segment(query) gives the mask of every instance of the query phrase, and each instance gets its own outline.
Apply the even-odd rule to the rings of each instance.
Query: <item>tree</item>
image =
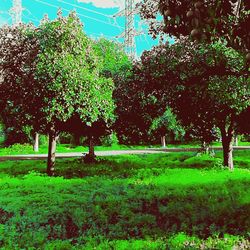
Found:
[[[250,4],[248,0],[184,0],[159,0],[155,1],[149,0],[145,0],[140,4],[141,14],[142,18],[150,20],[150,33],[155,37],[160,34],[164,34],[165,33],[180,38],[180,36],[189,36],[194,39],[208,43],[212,41],[223,39],[227,41],[228,45],[242,51],[247,54],[246,59],[250,61],[250,44],[249,29],[250,17],[249,13],[250,9]],[[163,20],[158,19],[159,12],[163,16]]]
[[[107,121],[113,118],[114,103],[112,99],[113,84],[112,80],[100,76],[100,66],[98,62],[98,58],[95,54],[92,41],[85,35],[82,29],[82,24],[73,12],[67,17],[62,17],[59,12],[57,20],[43,22],[34,32],[24,34],[28,36],[31,35],[37,39],[39,46],[39,54],[34,58],[35,66],[35,73],[34,82],[24,81],[18,82],[14,80],[14,85],[20,85],[20,90],[19,95],[23,97],[26,96],[33,101],[26,105],[29,107],[21,110],[23,115],[32,117],[32,125],[45,133],[49,133],[49,142],[47,172],[50,176],[54,174],[55,159],[56,141],[59,133],[62,129],[61,125],[69,120],[74,115],[78,115],[83,123],[89,126],[100,119]],[[29,90],[25,93],[23,89]]]
[[[89,153],[84,157],[84,161],[87,163],[92,163],[96,161],[95,159],[94,146],[95,139],[102,137],[100,136],[107,135],[111,130],[111,126],[113,123],[114,119],[107,120],[99,119],[91,124],[92,125],[88,125],[83,121],[82,121],[78,114],[74,114],[70,119],[65,122],[61,123],[60,127],[63,131],[68,132],[72,134],[77,138],[79,138],[82,136],[86,136],[88,139],[89,149]]]
[[[115,126],[116,126],[116,131],[120,140],[128,144],[149,143],[151,140],[149,132],[152,121],[155,118],[160,114],[159,110],[161,105],[156,96],[152,92],[154,88],[154,84],[150,80],[150,79],[144,76],[143,69],[141,62],[134,63],[134,65],[129,75],[121,80],[117,85],[114,93],[114,97],[116,101],[117,106],[116,110],[117,118]],[[166,107],[161,107],[164,109]]]
[[[237,131],[239,134],[243,134],[250,135],[250,107],[249,107],[243,111],[240,115],[237,120],[237,124],[240,126],[237,127]]]
[[[166,147],[166,135],[170,136],[172,135],[176,138],[174,139],[179,139],[184,136],[185,132],[184,128],[181,126],[177,120],[176,116],[172,111],[170,107],[167,107],[167,108],[163,115],[154,119],[151,125],[150,129],[150,133],[157,134],[159,134],[161,138],[161,141],[162,147]]]
[[[108,40],[104,38],[100,38],[100,39],[94,42],[94,49],[99,58],[102,62],[101,69],[101,74],[104,76],[112,78],[114,82],[118,81],[121,77],[129,73],[132,67],[132,63],[127,54],[124,52],[123,45],[113,41]]]
[[[128,79],[132,76],[132,62],[126,53],[125,53],[121,44],[102,38],[95,42],[95,50],[98,56],[102,61],[102,65],[101,74],[106,77],[110,77],[114,80],[115,87],[113,95],[116,106],[115,112],[116,120],[110,129],[110,127],[103,133],[112,133],[112,130],[115,130],[118,134],[120,142],[128,143],[128,134],[132,134],[135,128],[138,132],[138,125],[130,123],[129,127],[128,125],[127,117],[123,115],[124,109],[131,107],[132,103],[124,103],[124,99],[125,95],[129,94],[134,95],[130,90],[132,90]],[[135,143],[139,141],[131,139],[130,143]],[[125,130],[123,128],[127,126]],[[125,141],[123,139],[126,137]]]
[[[31,25],[21,25],[12,27],[4,26],[0,29],[0,78],[2,79],[0,82],[0,91],[1,97],[0,102],[1,110],[1,114],[7,134],[6,143],[9,145],[17,142],[21,143],[30,141],[29,134],[35,129],[32,125],[33,115],[28,113],[29,107],[35,97],[27,94],[30,92],[30,88],[35,82],[35,73],[36,59],[39,49],[39,44],[37,39],[32,34],[35,28]]]
[[[161,103],[172,107],[177,116],[181,121],[183,125],[190,126],[196,128],[205,140],[207,136],[207,130],[210,135],[213,128],[217,127],[221,130],[224,156],[224,164],[231,169],[233,168],[232,153],[232,142],[233,136],[237,127],[237,118],[250,104],[249,79],[249,75],[244,66],[244,60],[241,54],[231,48],[229,48],[223,43],[216,43],[209,45],[199,44],[191,42],[187,39],[182,39],[173,45],[159,46],[154,48],[150,51],[144,53],[142,57],[143,70],[146,79],[150,79],[154,86],[152,93],[162,93],[157,95],[163,97]],[[151,66],[153,62],[153,69]]]
[[[59,16],[56,20],[42,24],[37,33],[41,46],[37,66],[37,78],[40,85],[37,86],[42,94],[43,103],[41,107],[43,113],[41,117],[49,132],[50,143],[49,144],[48,171],[50,175],[53,171],[55,150],[53,147],[55,143],[57,135],[60,130],[58,123],[68,121],[75,113],[88,126],[101,119],[107,121],[113,118],[113,114],[114,104],[112,98],[113,84],[112,80],[100,76],[100,66],[98,63],[98,58],[95,54],[92,41],[83,33],[80,21],[73,12],[66,18]]]

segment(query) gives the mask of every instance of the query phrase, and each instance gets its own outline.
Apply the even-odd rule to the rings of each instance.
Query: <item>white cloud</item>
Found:
[[[124,4],[125,0],[78,0],[78,2],[88,3],[92,3],[95,6],[101,8],[120,8],[124,7]]]
[[[86,3],[90,3],[97,7],[102,8],[116,8],[123,9],[125,6],[125,0],[78,0],[78,2]],[[137,3],[142,0],[135,0],[135,3]]]

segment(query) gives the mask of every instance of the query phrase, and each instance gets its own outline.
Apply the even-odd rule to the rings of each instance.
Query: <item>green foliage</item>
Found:
[[[73,114],[77,114],[84,123],[89,125],[101,118],[106,121],[113,118],[113,113],[114,105],[112,99],[113,84],[112,80],[100,76],[100,66],[98,58],[93,49],[93,42],[82,32],[82,25],[79,20],[75,15],[75,13],[71,13],[68,17],[64,18],[60,17],[54,21],[46,22],[40,26],[37,35],[41,45],[41,51],[38,58],[36,74],[38,82],[34,91],[40,91],[41,95],[38,100],[43,103],[40,108],[44,114],[45,121],[43,121],[43,126],[47,123],[53,123],[57,120],[66,122]]]
[[[250,105],[249,73],[245,66],[243,55],[232,48],[228,48],[226,43],[222,41],[209,44],[198,44],[186,38],[182,38],[172,45],[167,44],[154,47],[151,51],[144,52],[141,58],[141,63],[138,63],[138,70],[134,70],[134,85],[142,86],[140,92],[144,99],[149,100],[148,96],[154,97],[155,101],[152,107],[157,107],[156,111],[149,105],[145,106],[141,113],[148,118],[148,110],[155,115],[158,112],[162,111],[160,118],[165,110],[166,106],[170,106],[180,122],[184,126],[191,132],[192,137],[199,139],[204,143],[209,144],[216,139],[218,135],[217,130],[219,127],[221,134],[224,153],[224,164],[230,168],[233,168],[232,157],[230,153],[232,148],[233,137],[238,126],[241,113],[246,111]],[[249,126],[244,126],[244,132],[247,132]],[[150,119],[144,119],[144,124]],[[248,113],[243,116],[247,119]],[[154,122],[159,123],[159,119]]]
[[[179,140],[185,135],[185,131],[184,129],[177,120],[177,118],[175,114],[173,113],[171,108],[169,107],[167,107],[167,108],[163,115],[154,119],[151,126],[150,130],[151,134],[153,132],[158,132],[163,136],[167,134],[174,134],[175,140]]]
[[[0,225],[0,230],[5,231],[1,236],[1,247],[16,249],[32,247],[36,249],[87,249],[130,249],[182,249],[199,249],[200,245],[207,249],[236,246],[241,243],[247,245],[247,237],[250,224],[249,217],[249,207],[250,163],[247,159],[248,151],[240,151],[235,153],[238,166],[246,169],[237,169],[232,173],[219,169],[211,169],[217,160],[206,155],[196,156],[192,153],[177,153],[169,154],[107,157],[100,159],[98,163],[89,165],[84,164],[77,160],[58,160],[57,177],[51,178],[44,175],[44,161],[12,161],[0,163]],[[198,166],[202,161],[204,166]]]
[[[123,49],[122,44],[116,43],[112,41],[108,40],[104,38],[100,38],[99,40],[95,41],[94,48],[95,51],[102,62],[101,65],[101,71],[104,76],[112,77],[114,81],[115,81],[122,76],[120,75],[128,74],[129,70],[132,66],[132,63],[129,58],[126,54]]]
[[[161,36],[165,34],[179,38],[185,36],[196,41],[209,44],[213,41],[227,40],[227,46],[233,47],[243,52],[248,52],[250,45],[248,28],[250,8],[249,1],[229,1],[225,0],[217,1],[206,1],[188,0],[184,1],[178,0],[168,0],[170,1],[161,0],[152,2],[147,0],[142,0],[139,5],[140,13],[142,18],[147,19],[150,28],[149,31],[155,39],[159,35]],[[163,21],[159,21],[159,13],[163,17]]]
[[[44,135],[39,135],[39,146],[43,146],[43,145],[47,146],[48,144],[48,136]]]
[[[4,148],[1,149],[1,154],[3,155],[7,155],[24,154],[29,154],[27,153],[31,154],[33,153],[33,149],[31,145],[29,144],[21,144],[17,143],[15,144],[14,144],[8,147]]]
[[[100,138],[101,144],[101,145],[106,146],[111,146],[118,145],[119,143],[118,137],[117,136],[115,132],[112,133],[112,134],[104,136]]]

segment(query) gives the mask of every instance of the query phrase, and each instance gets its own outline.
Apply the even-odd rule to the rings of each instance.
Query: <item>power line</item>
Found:
[[[30,17],[27,15],[25,14],[23,15],[24,19],[27,19],[34,22],[40,22],[38,19]]]
[[[25,12],[26,10],[30,16],[31,16],[33,17],[28,17],[28,16],[24,14],[26,18],[27,18],[33,21],[40,23],[40,20],[34,15],[32,13],[29,9],[25,8]]]
[[[90,12],[104,16],[108,18],[112,18],[112,16],[104,14],[100,12],[89,9],[78,5],[69,3],[61,0],[57,0],[57,1],[71,6],[77,8],[85,10]]]
[[[89,17],[89,16],[82,14],[78,13],[76,13],[80,16],[96,21],[102,23],[113,26],[117,28],[118,28],[120,27],[113,24],[107,22],[93,17]],[[39,0],[33,0],[35,1],[48,6],[58,9],[60,8],[65,11],[66,11],[70,12],[71,10],[63,8],[62,9],[61,7],[57,5],[53,5],[49,3]]]
[[[74,4],[69,3],[62,0],[57,0],[57,1],[71,6],[79,9],[85,10],[92,13],[104,16],[104,17],[114,20],[114,24],[113,27],[114,25],[117,26],[120,30],[125,29],[122,26],[118,25],[118,24],[113,16],[111,15],[104,14],[100,12],[93,10],[92,10],[88,8],[84,7]]]

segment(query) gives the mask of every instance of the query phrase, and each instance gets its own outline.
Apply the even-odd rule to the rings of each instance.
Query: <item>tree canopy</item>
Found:
[[[59,15],[56,20],[43,22],[37,29],[28,29],[22,26],[17,26],[13,28],[2,28],[1,40],[3,43],[0,49],[9,51],[8,56],[3,57],[1,71],[4,71],[4,85],[1,89],[8,94],[8,103],[18,101],[18,105],[14,105],[15,108],[19,108],[17,113],[22,117],[26,118],[21,120],[26,124],[28,120],[35,127],[44,132],[49,132],[50,138],[48,168],[48,173],[52,174],[54,165],[53,158],[55,154],[55,140],[59,131],[62,129],[61,124],[66,122],[74,115],[79,116],[80,120],[88,126],[101,119],[107,122],[113,119],[114,101],[113,103],[112,94],[114,87],[112,80],[100,75],[101,68],[98,57],[95,52],[92,41],[83,32],[82,25],[73,11],[68,17],[63,17]],[[18,34],[15,41],[12,36],[8,35],[8,29],[13,33]],[[54,144],[54,149],[52,149],[52,141]],[[10,63],[13,67],[7,67]],[[10,80],[8,75],[13,76]]]
[[[149,20],[150,26],[149,32],[155,37],[160,34],[167,34],[172,35],[178,38],[182,36],[190,36],[194,39],[207,42],[209,43],[218,40],[224,39],[227,41],[228,45],[241,51],[247,54],[246,60],[250,60],[250,56],[249,52],[250,48],[249,25],[250,21],[250,4],[248,0],[184,0],[158,0],[154,1],[150,0],[145,0],[139,5],[142,18]],[[157,15],[161,14],[163,18],[161,21]]]
[[[235,50],[227,46],[222,42],[217,42],[209,45],[193,43],[188,39],[180,39],[173,45],[160,45],[143,54],[138,78],[143,82],[149,82],[152,84],[147,85],[148,96],[156,98],[156,103],[155,107],[160,104],[163,109],[157,108],[158,113],[161,109],[162,115],[167,105],[171,106],[183,125],[187,126],[194,131],[196,135],[206,142],[212,142],[214,128],[218,127],[221,131],[225,155],[231,150],[232,144],[232,139],[237,126],[237,117],[250,106],[249,75],[245,68],[243,56]],[[228,161],[228,157],[223,160],[226,166],[233,166]]]

